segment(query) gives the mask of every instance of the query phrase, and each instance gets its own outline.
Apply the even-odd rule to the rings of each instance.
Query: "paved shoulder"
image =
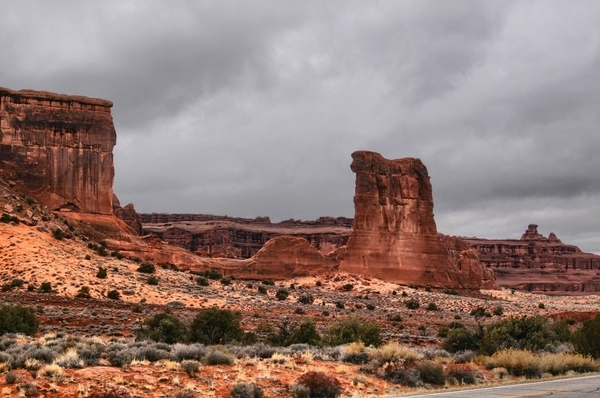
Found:
[[[537,397],[568,398],[575,398],[600,397],[600,375],[588,376],[564,379],[520,384],[477,389],[442,392],[418,395],[414,395],[410,397],[463,398],[495,398],[500,397],[504,398]]]

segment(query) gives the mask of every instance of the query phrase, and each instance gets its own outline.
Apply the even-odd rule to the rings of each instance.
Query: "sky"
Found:
[[[372,150],[388,158],[418,157],[426,164],[431,178],[438,231],[451,235],[518,239],[530,223],[536,223],[544,236],[554,231],[563,242],[577,245],[584,251],[600,253],[600,1],[487,1],[219,0],[119,1],[3,0],[0,15],[0,86],[17,90],[25,88],[113,100],[113,117],[117,132],[115,191],[122,204],[133,202],[138,212],[203,213],[245,217],[269,216],[273,222],[292,218],[309,220],[324,216],[353,216],[354,175],[349,168],[354,150]]]

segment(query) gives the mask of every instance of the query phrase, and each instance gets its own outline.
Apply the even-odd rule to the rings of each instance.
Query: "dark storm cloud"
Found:
[[[566,242],[581,245],[584,250],[600,252],[600,199],[599,159],[600,37],[600,4],[594,1],[404,1],[256,1],[106,1],[98,2],[24,1],[5,4],[0,17],[0,86],[37,89],[107,98],[114,102],[113,114],[118,134],[115,189],[123,203],[133,202],[140,211],[213,213],[252,217],[265,214],[275,220],[291,218],[312,219],[322,215],[353,216],[354,175],[349,171],[350,153],[360,148],[378,151],[388,158],[420,157],[428,167],[433,182],[438,230],[449,234],[518,238],[529,223],[538,223],[543,234],[553,231]]]

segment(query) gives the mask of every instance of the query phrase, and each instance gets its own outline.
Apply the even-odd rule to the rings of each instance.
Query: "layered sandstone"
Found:
[[[0,87],[0,172],[3,179],[10,181],[15,189],[35,198],[52,210],[65,210],[104,214],[112,214],[112,202],[114,171],[112,150],[116,142],[116,134],[111,113],[112,102],[105,100],[28,90],[15,91]]]
[[[594,254],[582,252],[578,247],[562,243],[553,232],[547,238],[538,232],[536,224],[530,224],[520,239],[493,240],[476,238],[464,238],[478,254],[480,261],[487,267],[494,270],[499,285],[516,289],[536,292],[580,294],[600,292],[600,256]]]
[[[114,215],[120,219],[133,229],[138,235],[143,235],[142,219],[140,214],[136,212],[134,205],[131,203],[127,204],[125,207],[121,207],[120,202],[115,194],[113,197],[113,211]]]
[[[419,159],[411,158],[389,160],[374,152],[359,151],[352,154],[353,161],[350,168],[356,173],[356,184],[354,200],[355,208],[354,225],[340,267],[340,271],[372,275],[387,280],[401,283],[450,288],[479,288],[482,282],[477,276],[483,274],[475,255],[457,249],[457,255],[453,262],[449,252],[438,235],[433,213],[432,189],[426,167]],[[468,268],[462,273],[461,267]]]
[[[287,220],[279,223],[272,223],[268,217],[258,217],[253,219],[201,214],[175,214],[154,213],[150,214],[140,214],[144,233],[153,235],[170,244],[181,247],[204,257],[249,258],[256,254],[269,240],[282,235],[304,238],[322,253],[326,254],[345,244],[351,231],[352,220],[345,218],[322,217],[314,221]]]

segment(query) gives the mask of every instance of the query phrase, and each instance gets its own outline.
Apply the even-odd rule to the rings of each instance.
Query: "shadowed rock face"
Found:
[[[374,152],[359,151],[352,154],[353,161],[351,165],[352,171],[356,173],[356,186],[354,199],[355,211],[353,230],[349,238],[343,260],[340,266],[341,271],[366,274],[397,282],[442,287],[463,287],[478,288],[482,282],[475,277],[462,278],[442,241],[438,235],[433,215],[433,202],[431,185],[426,167],[419,159],[411,158],[389,160]],[[474,256],[475,267],[481,267]],[[461,257],[458,252],[456,262]],[[476,274],[481,275],[480,268]]]
[[[116,134],[111,114],[112,102],[103,100],[28,90],[14,91],[0,87],[0,171],[2,178],[13,183],[15,189],[35,198],[52,210],[66,210],[104,214],[112,214],[112,207],[114,170],[112,150],[116,142]]]

